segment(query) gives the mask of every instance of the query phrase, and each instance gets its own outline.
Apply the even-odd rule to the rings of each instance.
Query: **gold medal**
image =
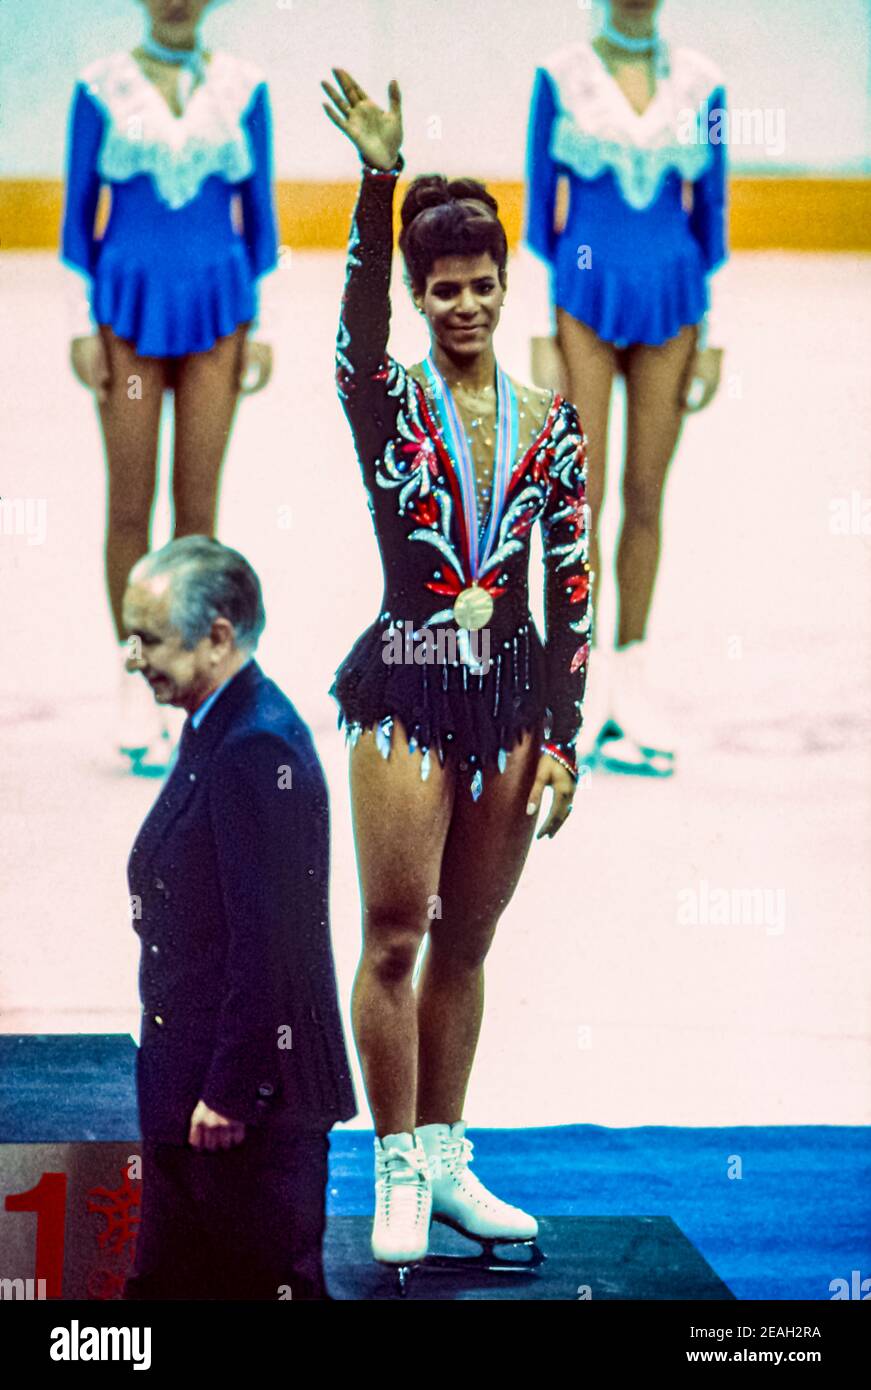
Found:
[[[454,618],[460,628],[475,631],[480,630],[489,620],[494,610],[494,602],[489,592],[476,582],[459,593],[453,607]]]

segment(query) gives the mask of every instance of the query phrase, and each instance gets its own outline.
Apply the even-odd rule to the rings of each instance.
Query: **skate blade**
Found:
[[[459,1223],[446,1215],[434,1214],[432,1220],[448,1227],[481,1247],[478,1253],[468,1254],[429,1253],[423,1263],[424,1268],[461,1273],[469,1269],[503,1273],[527,1273],[538,1268],[546,1258],[537,1243],[535,1237],[488,1237],[469,1231]],[[496,1250],[496,1246],[510,1246],[528,1251],[528,1257],[502,1255]]]
[[[405,1298],[407,1295],[413,1273],[419,1268],[429,1256],[425,1255],[418,1259],[402,1262],[394,1262],[375,1257],[376,1262],[382,1269],[390,1272],[395,1278],[396,1284],[400,1297]]]
[[[675,771],[675,757],[673,753],[631,743],[624,735],[606,742],[598,749],[598,764],[607,771],[621,774],[664,779],[673,776]],[[637,756],[622,755],[619,744],[632,750]],[[619,745],[616,749],[612,746],[615,742]]]

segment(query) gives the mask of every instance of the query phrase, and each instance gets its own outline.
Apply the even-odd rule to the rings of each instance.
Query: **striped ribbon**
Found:
[[[178,90],[180,105],[185,108],[196,85],[205,81],[206,69],[203,47],[198,36],[194,49],[187,50],[173,49],[159,43],[151,35],[147,35],[142,44],[143,50],[155,59],[180,68]]]
[[[492,497],[488,523],[484,537],[480,536],[476,479],[470,447],[451,392],[430,353],[423,364],[434,390],[437,410],[450,456],[457,466],[468,536],[468,578],[475,580],[492,552],[516,452],[519,432],[516,394],[508,376],[498,364],[496,370],[497,392],[497,439]]]

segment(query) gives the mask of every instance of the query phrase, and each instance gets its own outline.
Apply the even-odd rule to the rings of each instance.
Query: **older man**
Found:
[[[329,1128],[357,1113],[337,1000],[328,916],[329,814],[327,788],[310,732],[289,700],[253,659],[266,620],[257,575],[241,555],[214,540],[193,535],[146,556],[132,569],[122,611],[133,649],[128,665],[148,682],[156,700],[188,711],[175,765],[135,842],[127,867],[135,927],[141,939],[140,991],[144,1010],[136,1073],[143,1147],[143,1204],[135,1271],[124,1292],[128,1299],[325,1299],[322,1264]]]

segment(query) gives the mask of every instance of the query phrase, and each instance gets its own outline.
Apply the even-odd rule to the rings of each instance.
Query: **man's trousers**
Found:
[[[198,1151],[189,1146],[151,1141],[143,1142],[142,1204],[134,1270],[124,1289],[124,1300],[327,1300],[322,1261],[329,1145],[328,1133],[286,1132],[281,1136],[268,1128],[249,1127],[242,1143],[228,1150]]]

